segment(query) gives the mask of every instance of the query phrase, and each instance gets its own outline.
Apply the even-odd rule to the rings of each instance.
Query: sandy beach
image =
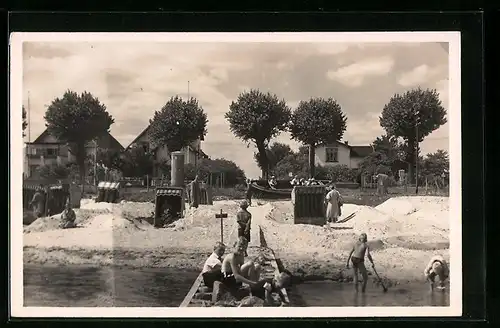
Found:
[[[285,267],[302,280],[321,280],[350,281],[352,273],[345,268],[347,256],[353,243],[361,232],[367,232],[377,271],[391,283],[403,283],[422,280],[422,273],[430,257],[435,254],[440,254],[449,259],[449,220],[448,211],[449,201],[447,197],[394,197],[376,207],[344,204],[341,220],[355,212],[352,218],[329,229],[318,226],[293,224],[293,207],[290,201],[257,201],[249,209],[263,230],[268,246],[272,248]],[[24,229],[24,263],[53,265],[80,264],[102,266],[110,265],[158,268],[173,268],[191,270],[199,270],[212,249],[214,242],[220,240],[220,220],[214,217],[221,209],[230,216],[224,220],[224,240],[234,240],[234,220],[238,205],[238,201],[217,201],[213,206],[203,205],[196,209],[188,209],[185,216],[167,228],[156,229],[144,219],[153,211],[153,203],[122,202],[118,204],[100,203],[85,199],[80,209],[76,210],[78,228],[63,230],[58,228],[59,216],[39,219]]]

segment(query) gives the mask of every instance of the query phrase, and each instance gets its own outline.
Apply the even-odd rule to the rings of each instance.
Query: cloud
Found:
[[[405,92],[406,88],[399,83],[402,76],[418,67],[441,68],[425,80],[423,87],[437,88],[444,106],[448,109],[448,55],[439,44],[399,44],[387,43],[365,44],[315,43],[217,43],[115,42],[109,43],[67,42],[39,43],[25,44],[23,51],[23,104],[27,107],[29,94],[30,105],[31,141],[45,129],[43,118],[46,108],[56,97],[60,97],[69,89],[79,92],[87,91],[98,97],[115,119],[110,132],[126,147],[149,123],[149,119],[173,96],[187,97],[189,80],[189,94],[198,99],[208,116],[208,133],[202,145],[203,150],[212,158],[223,157],[234,161],[250,176],[257,176],[261,173],[253,158],[255,146],[248,147],[232,134],[224,117],[232,100],[236,100],[239,94],[252,88],[271,92],[284,99],[293,110],[301,100],[319,97],[336,99],[348,118],[347,129],[343,138],[353,145],[368,144],[383,132],[377,120],[383,107],[395,93]],[[447,125],[437,130],[421,144],[424,151],[446,146]],[[289,133],[283,133],[273,140],[290,144],[294,150],[301,145],[290,139]]]
[[[329,79],[338,81],[348,86],[355,87],[362,85],[366,77],[384,75],[390,72],[394,64],[394,60],[390,57],[383,57],[379,58],[374,58],[365,60],[342,67],[336,70],[329,70],[326,75]]]
[[[425,64],[416,67],[410,71],[402,74],[401,75],[398,81],[399,84],[404,87],[421,85],[427,82],[431,79],[438,75],[442,67],[436,67],[432,68]]]

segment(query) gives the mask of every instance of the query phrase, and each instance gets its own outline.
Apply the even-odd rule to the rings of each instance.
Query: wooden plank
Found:
[[[187,307],[192,300],[193,297],[198,290],[202,281],[203,278],[201,272],[197,278],[181,304],[180,307]]]

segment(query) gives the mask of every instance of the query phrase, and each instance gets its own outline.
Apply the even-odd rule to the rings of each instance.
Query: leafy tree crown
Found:
[[[446,115],[446,111],[443,107],[439,95],[435,89],[428,89],[424,90],[418,88],[402,94],[395,94],[385,106],[379,119],[381,125],[390,136],[402,137],[406,141],[416,141],[416,127],[418,123],[418,141],[420,142],[431,133],[447,122]]]
[[[160,110],[155,112],[153,119],[150,122],[149,137],[154,147],[165,145],[169,151],[178,151],[200,138],[204,137],[207,132],[206,128],[208,121],[207,115],[196,99],[192,98],[186,101],[178,96],[174,96]]]
[[[307,101],[301,101],[292,115],[290,130],[292,138],[308,145],[317,145],[321,143],[330,143],[341,139],[346,129],[347,118],[342,111],[341,106],[332,98],[325,99],[321,98],[312,98]]]

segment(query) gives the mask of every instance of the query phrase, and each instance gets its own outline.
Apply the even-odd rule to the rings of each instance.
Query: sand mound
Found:
[[[28,226],[24,227],[24,233],[42,232],[51,230],[60,229],[61,223],[62,225],[61,214],[57,214],[52,216],[39,218],[32,223]],[[75,209],[76,219],[76,225],[81,226],[85,225],[90,219],[102,214],[110,213],[110,210],[106,209],[93,210],[89,209]]]
[[[149,225],[146,223],[142,223],[141,227],[133,220],[129,220],[122,217],[111,214],[101,214],[91,219],[84,227],[95,230],[126,230],[130,231],[145,230],[143,229]]]

